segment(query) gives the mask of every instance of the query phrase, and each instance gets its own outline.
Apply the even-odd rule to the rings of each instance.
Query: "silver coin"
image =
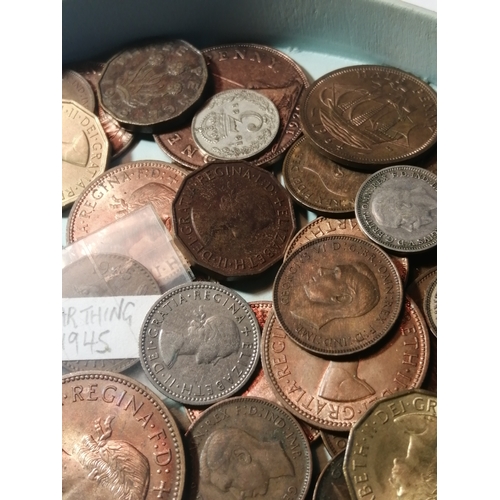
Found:
[[[168,291],[152,306],[143,323],[139,343],[140,360],[145,373],[154,386],[163,394],[180,403],[194,405],[209,405],[231,396],[243,387],[255,370],[259,359],[260,327],[250,305],[238,294],[229,288],[210,282],[194,282],[175,287]]]
[[[97,297],[147,295],[160,295],[161,291],[159,285],[147,268],[137,261],[129,257],[118,254],[96,254],[78,260],[62,269],[62,298],[85,297]],[[138,358],[85,360],[62,361],[62,366],[71,372],[92,369],[99,369],[116,372],[121,372],[138,363]]]
[[[360,228],[370,239],[385,249],[404,254],[420,252],[435,247],[437,243],[437,179],[436,175],[423,168],[412,166],[399,165],[382,169],[369,177],[361,186],[356,197],[355,206],[355,212]]]
[[[93,113],[95,109],[95,94],[89,82],[80,74],[71,70],[66,70],[62,72],[62,99],[75,101]]]
[[[192,123],[192,136],[198,147],[215,158],[223,160],[237,160],[249,158],[262,151],[271,144],[278,131],[279,125],[279,112],[272,101],[257,91],[246,89],[231,89],[219,93],[212,97],[194,117]]]
[[[430,329],[435,336],[437,336],[437,274],[428,287],[425,293],[424,304],[424,314]]]

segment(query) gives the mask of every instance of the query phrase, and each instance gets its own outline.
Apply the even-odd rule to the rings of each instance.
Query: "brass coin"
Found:
[[[300,116],[303,132],[320,153],[337,162],[364,170],[373,171],[385,166],[408,162],[431,148],[437,141],[437,95],[429,85],[412,75],[396,68],[376,65],[358,65],[339,69],[326,74],[314,82],[305,92],[300,105]]]
[[[342,355],[358,352],[374,344],[387,334],[397,320],[403,301],[403,287],[397,269],[386,253],[369,241],[351,236],[324,236],[301,246],[286,259],[277,273],[273,288],[273,299],[274,309],[281,325],[294,341],[310,352],[327,355]]]
[[[207,409],[186,433],[186,442],[192,479],[189,498],[197,498],[201,500],[227,500],[251,498],[304,500],[308,490],[312,473],[312,456],[308,441],[297,421],[285,410],[274,403],[259,398],[249,397],[236,397],[216,404]]]
[[[62,99],[75,101],[92,113],[95,111],[95,96],[92,88],[85,78],[77,72],[70,70],[64,70],[62,73]]]
[[[184,489],[186,471],[183,442],[172,415],[160,399],[147,388],[132,378],[103,371],[86,371],[63,376],[62,382],[62,500],[101,499],[117,498],[117,492],[126,492],[127,496],[122,498],[180,500]]]
[[[62,209],[68,208],[95,177],[103,173],[108,164],[109,156],[109,143],[102,127],[97,117],[82,106],[75,102],[62,99]]]
[[[202,54],[193,46],[182,40],[172,40],[170,41],[158,41],[135,46],[121,51],[109,60],[103,70],[98,85],[98,97],[102,108],[128,130],[152,133],[165,125],[178,119],[198,105],[208,79],[208,70]]]
[[[437,499],[437,396],[429,391],[413,390],[396,395],[391,395],[379,401],[369,409],[352,430],[346,450],[343,470],[352,498],[358,500],[370,498],[392,498]]]

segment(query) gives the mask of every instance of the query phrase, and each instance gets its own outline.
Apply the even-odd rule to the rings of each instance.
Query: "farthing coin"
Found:
[[[313,466],[311,452],[308,441],[297,421],[285,410],[274,403],[259,398],[247,397],[237,397],[219,403],[207,409],[190,428],[186,435],[187,460],[190,466],[192,480],[190,486],[191,498],[197,498],[201,500],[229,500],[250,498],[303,500],[309,488]]]
[[[195,115],[192,122],[192,133],[194,140],[199,147],[214,158],[227,161],[247,159],[254,156],[269,146],[277,134],[280,122],[278,110],[272,101],[255,90],[241,89],[231,89],[219,93],[212,97]]]
[[[255,371],[259,358],[260,329],[255,316],[249,304],[235,292],[223,286],[209,282],[196,282],[175,287],[163,294],[150,310],[143,323],[139,343],[140,360],[144,370],[149,379],[160,392],[174,400],[187,405],[207,406],[239,392]]]
[[[300,106],[300,115],[303,132],[320,153],[340,163],[364,170],[373,171],[385,166],[408,162],[431,148],[437,141],[437,95],[429,85],[416,77],[399,69],[376,65],[358,65],[339,69],[326,74],[311,84],[304,94]]]
[[[68,243],[74,242],[94,232],[145,205],[151,203],[168,230],[172,231],[172,203],[181,184],[187,173],[176,165],[160,161],[146,160],[132,162],[119,165],[96,177],[87,187],[73,205],[68,218],[66,233]]]
[[[257,91],[271,100],[277,107],[280,117],[280,126],[277,134],[271,145],[248,161],[257,166],[265,166],[276,162],[301,135],[298,112],[298,105],[301,95],[309,83],[306,74],[291,58],[279,50],[263,45],[242,43],[215,46],[201,50],[207,62],[209,78],[213,84],[213,94],[236,88],[245,88]],[[155,140],[162,150],[178,163],[192,169],[198,168],[215,159],[200,149],[193,140],[190,125],[178,129],[154,136]]]
[[[179,188],[172,207],[174,233],[195,265],[208,273],[224,278],[241,278],[260,274],[281,260],[290,240],[295,232],[296,226],[293,202],[289,194],[272,173],[244,161],[237,162],[214,162],[188,174]]]
[[[355,205],[355,214],[362,231],[373,241],[387,250],[402,254],[410,254],[420,252],[434,248],[437,244],[437,177],[427,170],[419,167],[399,165],[385,168],[375,173],[366,180],[360,188],[357,195]]]
[[[387,254],[370,241],[350,236],[324,236],[301,246],[284,261],[276,276],[273,288],[273,302],[275,311],[280,323],[292,339],[308,351],[325,355],[342,355],[354,353],[370,347],[388,333],[398,318],[403,302],[403,286],[396,268]]]
[[[109,156],[109,144],[105,133],[97,117],[82,106],[75,102],[62,99],[62,209],[70,208],[70,206],[93,179],[104,172],[108,164]]]
[[[93,113],[95,109],[95,97],[94,92],[91,86],[84,77],[75,71],[69,70],[64,70],[62,73],[62,99],[75,101],[80,104],[88,110]]]
[[[62,377],[62,499],[67,500],[77,499],[132,498],[146,500],[161,498],[165,500],[180,500],[184,489],[186,469],[182,438],[170,411],[153,392],[132,378],[103,371],[86,371]],[[117,492],[125,492],[126,496],[117,497]]]
[[[134,259],[118,254],[96,254],[79,259],[62,269],[62,298],[89,297],[129,296],[140,295],[161,295],[160,287],[152,275],[144,266]],[[118,359],[82,360],[63,361],[62,366],[67,370],[73,372],[83,370],[98,369],[116,372],[121,372],[136,364],[140,360],[137,358]]]
[[[353,500],[359,500],[369,498],[402,498],[437,499],[437,395],[421,390],[413,390],[389,396],[377,402],[358,422],[351,432],[346,450],[343,471]]]
[[[206,64],[202,54],[193,46],[182,40],[169,40],[152,42],[126,49],[113,56],[106,64],[98,84],[98,96],[101,107],[128,130],[151,133],[179,119],[198,105],[204,91],[208,76]]]
[[[282,327],[274,314],[270,314],[263,333],[262,346],[262,362],[266,376],[282,405],[298,418],[319,429],[349,432],[362,415],[377,401],[389,394],[420,387],[425,377],[429,363],[429,334],[422,314],[411,299],[406,298],[401,317],[390,333],[370,349],[348,356],[329,358],[308,352],[291,339]]]

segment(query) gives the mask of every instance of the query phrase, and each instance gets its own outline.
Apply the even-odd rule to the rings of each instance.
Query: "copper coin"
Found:
[[[347,484],[344,475],[343,471],[344,453],[342,452],[328,463],[321,473],[316,483],[312,500],[351,500],[351,498]]]
[[[354,214],[354,202],[359,188],[369,175],[368,173],[359,172],[342,166],[317,152],[306,138],[302,137],[290,148],[284,160],[282,170],[285,186],[296,201],[301,205],[315,212],[330,215],[337,215]]]
[[[437,97],[435,91],[426,83],[410,74],[395,68],[376,65],[358,65],[339,69],[326,74],[314,82],[304,94],[300,109],[301,125],[304,133],[320,153],[342,164],[372,171],[385,166],[408,162],[431,148],[437,141]]]
[[[262,332],[263,328],[268,316],[270,311],[271,311],[273,306],[272,301],[268,300],[263,300],[259,301],[250,301],[249,304],[256,317]]]
[[[293,203],[289,194],[272,173],[245,162],[241,161],[222,163],[213,162],[196,171],[189,173],[182,183],[174,200],[172,209],[174,233],[188,253],[188,259],[207,272],[225,278],[247,277],[259,274],[281,260],[296,227]]]
[[[103,110],[102,106],[98,104],[98,109],[97,114],[105,132],[111,147],[111,157],[115,159],[120,156],[133,144],[135,136],[130,132],[125,129],[108,113]],[[97,94],[97,86],[105,64],[103,63],[90,61],[75,66],[75,70],[85,78],[91,86],[96,96]]]
[[[189,456],[190,469],[192,473],[191,494],[189,498],[196,498],[204,500],[229,500],[250,498],[303,500],[309,488],[313,467],[310,447],[305,435],[298,423],[287,411],[272,402],[257,398],[232,398],[209,407],[186,433],[186,446]]]
[[[358,500],[370,498],[396,499],[437,499],[437,396],[429,392],[415,390],[389,396],[376,403],[359,421],[351,433],[346,451],[343,470],[352,499]]]
[[[403,302],[403,287],[397,269],[386,253],[373,243],[353,236],[324,236],[301,246],[286,259],[277,273],[273,288],[273,302],[275,311],[280,323],[291,338],[305,349],[318,354],[331,355],[342,355],[358,352],[376,343],[387,334],[398,318]]]
[[[429,362],[429,334],[422,314],[410,299],[406,298],[402,316],[391,332],[379,344],[361,353],[341,358],[328,359],[306,351],[293,341],[280,325],[275,315],[271,313],[263,333],[262,348],[262,363],[267,378],[284,407],[300,419],[320,429],[348,432],[369,407],[384,396],[403,390],[421,387]]]
[[[82,106],[75,102],[62,99],[62,208],[66,209],[76,200],[81,193],[94,178],[104,172],[108,165],[109,155],[109,143],[102,127],[97,117]]]
[[[80,258],[62,269],[62,298],[81,297],[133,296],[138,295],[161,295],[160,287],[151,274],[144,266],[134,259],[118,254],[95,254],[88,257]],[[123,359],[81,360],[62,361],[62,366],[70,372],[93,369],[98,369],[116,372],[122,372],[139,362],[139,358],[127,358]]]
[[[95,97],[93,89],[84,77],[75,71],[69,70],[64,70],[62,73],[62,99],[75,101],[81,105],[89,111],[93,113],[95,108]]]
[[[171,414],[159,398],[144,386],[132,378],[103,371],[87,371],[62,377],[62,499],[67,500],[124,498],[147,500],[161,498],[165,500],[180,500],[184,489],[186,468],[182,438]]]
[[[349,434],[347,432],[341,431],[328,430],[322,429],[320,432],[321,437],[325,445],[325,446],[332,458],[336,457],[344,451],[347,445],[348,438]]]
[[[151,203],[169,231],[172,230],[172,203],[183,179],[187,175],[185,171],[173,164],[154,160],[142,160],[119,165],[109,170],[96,178],[87,186],[73,206],[70,212],[66,229],[68,243],[72,243],[94,232],[137,209]]]
[[[168,41],[157,41],[131,47],[120,52],[107,61],[98,84],[98,98],[102,108],[128,130],[135,130],[147,133],[153,133],[163,126],[180,118],[199,104],[208,78],[208,72],[205,60],[200,51],[183,40],[172,40]]]
[[[162,394],[180,403],[195,406],[207,406],[239,392],[256,370],[259,358],[260,340],[260,330],[256,319],[249,305],[235,292],[227,287],[209,282],[195,282],[172,287],[154,303],[143,322],[139,342],[140,359],[144,371],[151,382]]]
[[[420,167],[404,165],[399,165],[385,168],[371,175],[361,186],[356,197],[355,206],[355,214],[362,231],[373,241],[385,249],[402,254],[412,254],[429,250],[437,246],[437,177],[431,172]]]
[[[361,230],[356,219],[346,219],[328,218],[320,216],[312,221],[295,234],[285,253],[285,260],[296,249],[308,242],[327,235],[347,235],[359,237],[365,239],[369,239]],[[407,281],[410,267],[408,258],[406,257],[392,255],[388,252],[389,256],[395,265],[404,285]]]
[[[253,165],[260,166],[275,163],[301,134],[298,113],[298,104],[303,91],[308,85],[308,78],[302,69],[289,57],[276,49],[256,44],[232,44],[212,47],[202,50],[206,60],[213,87],[213,94],[230,89],[251,89],[257,91],[272,101],[278,109],[280,125],[277,135],[270,146],[250,161]],[[153,136],[161,149],[175,161],[189,168],[196,169],[215,159],[198,148],[192,136],[190,126],[186,126],[175,131]]]

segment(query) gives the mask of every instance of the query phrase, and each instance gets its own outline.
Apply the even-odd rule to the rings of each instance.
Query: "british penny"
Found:
[[[266,46],[255,44],[230,44],[203,49],[213,87],[213,94],[230,89],[251,89],[257,91],[272,101],[278,109],[280,123],[278,132],[271,146],[248,161],[257,166],[264,166],[276,162],[301,135],[298,112],[298,104],[303,91],[309,84],[306,74],[292,59],[280,51]],[[175,131],[154,136],[155,140],[163,151],[175,161],[191,169],[196,169],[215,159],[199,149],[193,139],[190,126],[186,126]]]
[[[255,371],[259,360],[260,338],[259,326],[250,306],[235,292],[227,287],[209,282],[194,282],[171,288],[156,301],[145,318],[141,330],[139,345],[141,364],[151,383],[164,395],[183,404],[197,406],[207,406],[235,394],[245,385]]]
[[[98,84],[98,96],[100,105],[127,130],[152,133],[177,120],[187,113],[192,111],[200,102],[208,77],[208,72],[205,60],[200,51],[184,40],[160,40],[139,45],[123,50],[109,59],[104,68]]]
[[[89,111],[93,113],[95,109],[95,97],[93,89],[84,77],[75,71],[69,70],[63,70],[62,75],[62,99],[75,101],[81,105]]]
[[[185,436],[188,459],[192,473],[189,498],[196,498],[202,500],[228,500],[250,498],[303,500],[309,488],[313,467],[310,447],[307,439],[297,421],[285,410],[274,403],[258,398],[236,397],[216,404],[207,409],[192,425]]]
[[[235,161],[253,157],[269,146],[277,134],[279,126],[279,116],[277,108],[271,100],[254,90],[242,89],[231,89],[216,94],[207,101],[197,112],[193,118],[191,128],[193,138],[198,147],[209,155],[217,159],[229,161]]]
[[[355,213],[361,230],[373,241],[387,250],[402,254],[411,254],[431,249],[437,245],[437,177],[427,170],[419,167],[399,165],[391,167],[387,167],[373,174],[363,183],[358,192],[355,203]]]
[[[308,351],[324,355],[344,355],[361,351],[376,343],[388,333],[398,318],[403,302],[403,286],[396,267],[385,252],[369,241],[351,236],[323,236],[300,247],[285,260],[278,271],[273,288],[273,304],[278,320],[292,339]]]
[[[118,165],[94,179],[81,194],[69,213],[66,234],[68,243],[72,243],[94,232],[150,202],[168,230],[172,231],[172,203],[181,184],[187,173],[176,165],[156,160],[141,160]]]
[[[126,492],[128,498],[147,500],[161,498],[165,500],[180,500],[184,491],[186,468],[182,438],[170,412],[158,397],[150,390],[132,378],[104,371],[86,371],[62,376],[62,496],[63,500],[100,499],[117,498],[117,492]]]
[[[337,215],[354,214],[354,202],[359,188],[370,174],[356,171],[342,166],[317,152],[317,151],[304,136],[297,140],[286,154],[282,168],[283,179],[286,187],[294,199],[302,206],[315,212],[327,215]]]
[[[97,117],[82,106],[75,102],[62,99],[62,208],[66,209],[76,200],[81,193],[94,178],[104,172],[108,165],[109,155],[109,143],[102,127]]]
[[[123,128],[109,113],[105,112],[99,103],[97,114],[105,132],[111,147],[111,158],[115,159],[127,151],[134,141],[135,136],[130,132]],[[75,66],[75,70],[85,78],[91,86],[95,95],[97,95],[97,88],[105,63],[88,61]]]
[[[312,83],[305,93],[300,104],[300,118],[303,131],[320,153],[337,162],[364,170],[373,171],[382,167],[402,163],[407,163],[431,148],[437,141],[437,97],[435,91],[426,83],[412,75],[396,68],[377,65],[357,65],[343,68],[327,73]]]
[[[324,467],[316,483],[312,500],[351,500],[351,498],[347,484],[345,479],[343,470],[344,454],[345,453],[341,452]]]
[[[282,259],[286,248],[296,229],[293,203],[289,194],[272,173],[243,161],[221,163],[214,162],[188,174],[182,183],[173,202],[172,210],[174,233],[186,251],[188,259],[208,273],[223,278],[237,278],[253,276],[261,273]]]
[[[308,352],[291,339],[281,326],[275,315],[271,313],[263,333],[261,356],[266,377],[282,405],[298,418],[319,429],[348,432],[365,412],[379,399],[402,390],[421,387],[429,364],[429,334],[422,314],[410,299],[406,297],[402,315],[390,333],[378,344],[367,350],[354,355],[330,359]]]
[[[352,498],[358,500],[369,498],[394,498],[437,499],[437,398],[435,394],[420,390],[412,390],[385,398],[377,402],[359,421],[351,432],[346,450],[343,470]]]
[[[361,230],[355,218],[350,219],[328,218],[321,216],[315,219],[298,231],[290,243],[283,258],[287,259],[292,252],[301,246],[320,237],[330,235],[346,235],[359,237],[365,239],[369,239]],[[407,257],[391,255],[388,251],[389,256],[395,265],[404,285],[408,278],[410,265]]]
[[[81,258],[63,268],[62,273],[62,298],[87,297],[129,296],[142,295],[160,295],[160,287],[151,274],[144,266],[134,259],[118,254],[94,254],[87,257]],[[78,360],[63,361],[62,366],[67,370],[73,372],[82,370],[97,369],[117,372],[121,372],[138,363],[139,358],[127,358],[123,359]]]

